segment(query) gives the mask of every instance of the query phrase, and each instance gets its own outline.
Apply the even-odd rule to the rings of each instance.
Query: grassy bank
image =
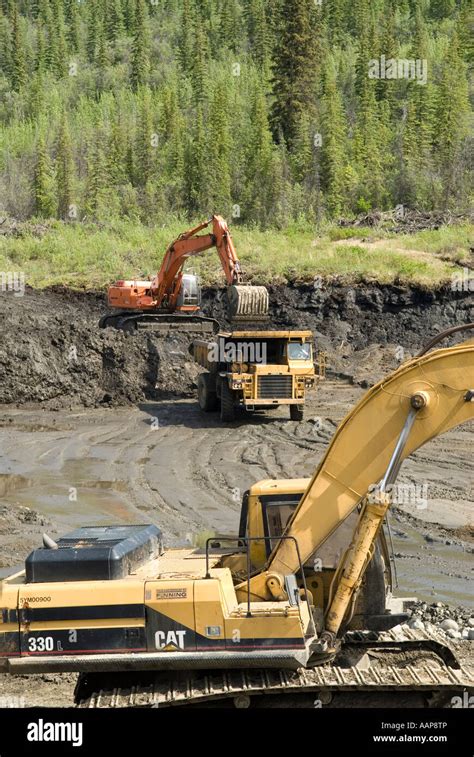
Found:
[[[466,224],[402,235],[376,229],[328,227],[317,232],[306,226],[294,226],[281,231],[262,231],[236,226],[232,228],[235,245],[242,264],[249,278],[257,283],[283,283],[289,280],[310,280],[316,276],[329,277],[340,276],[353,281],[401,282],[434,285],[450,280],[469,258],[474,232],[473,225]],[[105,225],[68,225],[57,221],[42,227],[31,223],[18,228],[15,233],[0,236],[0,271],[23,271],[28,285],[39,287],[60,284],[76,287],[102,288],[115,279],[146,276],[156,271],[167,245],[190,224],[177,220],[164,227],[148,227],[129,221],[115,221]],[[210,252],[190,260],[187,264],[200,274],[205,284],[223,283],[223,279],[217,255]]]

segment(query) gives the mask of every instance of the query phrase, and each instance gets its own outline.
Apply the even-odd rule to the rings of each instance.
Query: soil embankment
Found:
[[[121,405],[180,396],[193,396],[197,370],[187,351],[191,337],[174,332],[165,336],[140,332],[132,337],[112,329],[99,330],[98,319],[106,310],[103,294],[74,292],[58,289],[39,291],[28,289],[22,298],[6,292],[0,296],[0,403],[41,403],[49,408],[90,407],[106,404]],[[430,336],[447,327],[474,320],[474,295],[469,292],[454,292],[448,287],[434,292],[414,287],[363,285],[356,287],[332,285],[316,280],[314,286],[306,284],[283,287],[270,287],[271,323],[274,328],[312,328],[319,346],[328,354],[328,369],[363,385],[372,383],[416,351]],[[208,289],[204,293],[204,312],[211,313],[226,327],[223,290]]]

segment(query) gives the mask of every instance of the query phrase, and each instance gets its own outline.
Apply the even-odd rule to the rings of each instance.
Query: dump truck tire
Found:
[[[203,373],[198,376],[197,383],[197,388],[198,402],[201,409],[206,412],[210,412],[217,409],[217,396],[215,391],[213,391],[212,383],[210,375],[207,373]]]
[[[228,309],[229,316],[231,320],[236,318],[252,320],[252,318],[259,319],[268,317],[269,303],[269,293],[265,286],[255,286],[233,285],[228,287],[227,291]]]
[[[220,419],[224,422],[230,422],[235,420],[235,413],[234,396],[232,391],[226,382],[222,382],[221,386],[220,409]]]
[[[304,406],[302,405],[290,405],[290,416],[291,420],[296,421],[302,421],[304,416]]]

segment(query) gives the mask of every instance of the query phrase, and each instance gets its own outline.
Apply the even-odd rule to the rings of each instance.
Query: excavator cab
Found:
[[[181,286],[177,300],[177,311],[188,310],[191,308],[194,310],[199,311],[201,304],[201,289],[200,280],[197,275],[189,273],[184,273],[182,277]]]
[[[264,567],[272,552],[278,545],[304,493],[310,483],[310,479],[284,479],[280,480],[263,480],[253,485],[244,495],[242,504],[239,534],[245,544],[245,537],[251,537],[249,546],[252,570],[260,570]],[[367,569],[362,586],[348,628],[372,628],[376,630],[383,630],[385,623],[393,625],[393,617],[387,614],[386,602],[392,591],[392,579],[389,553],[385,533],[380,531],[374,555]],[[349,547],[359,518],[359,513],[355,509],[303,565],[306,588],[310,591],[314,605],[323,614],[330,603],[331,586],[341,559]],[[303,576],[297,576],[299,588],[303,589]]]

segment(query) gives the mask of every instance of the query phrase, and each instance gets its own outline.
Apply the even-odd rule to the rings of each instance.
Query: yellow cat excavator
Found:
[[[189,258],[215,247],[218,253],[227,283],[227,316],[231,322],[261,322],[267,319],[269,302],[268,291],[264,286],[244,285],[243,273],[227,223],[220,215],[213,215],[211,219],[203,221],[195,227],[181,234],[168,246],[157,274],[149,280],[118,280],[108,290],[108,305],[113,311],[101,317],[99,324],[102,328],[113,327],[132,333],[139,329],[165,330],[171,327],[183,330],[218,331],[219,325],[216,320],[201,314],[201,291],[198,276],[184,272],[184,265]],[[209,227],[213,229],[204,235],[199,233]]]
[[[474,687],[474,666],[461,662],[446,636],[406,627],[406,601],[392,597],[389,557],[383,527],[400,466],[405,458],[434,437],[474,418],[474,340],[419,354],[370,389],[340,425],[311,480],[266,480],[252,486],[244,496],[239,534],[211,537],[203,549],[164,549],[157,526],[83,527],[53,543],[49,538],[26,559],[25,569],[0,583],[0,669],[13,674],[62,671],[79,671],[75,702],[86,707],[151,706],[233,703],[238,707],[266,706],[269,694],[285,704],[294,697],[335,704],[348,696],[389,697],[416,695],[424,705],[437,704]]]

